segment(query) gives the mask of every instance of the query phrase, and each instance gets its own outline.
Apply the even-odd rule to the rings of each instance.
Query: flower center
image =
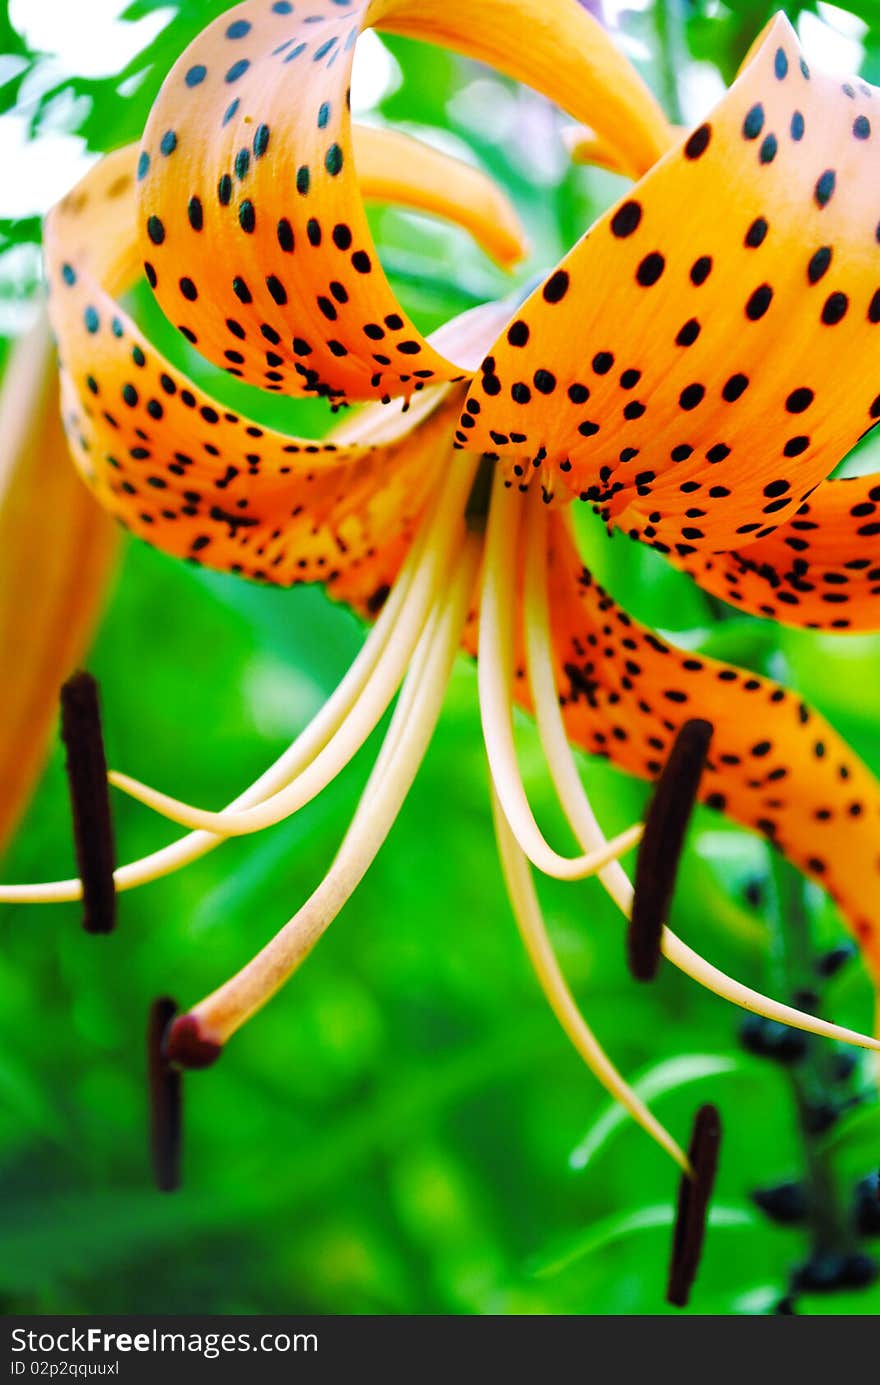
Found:
[[[230,1037],[291,977],[351,897],[386,840],[414,780],[438,720],[455,659],[473,619],[477,621],[479,702],[492,786],[492,803],[501,861],[514,913],[537,977],[565,1033],[597,1078],[687,1173],[689,1158],[613,1066],[574,1001],[554,953],[541,912],[531,868],[568,882],[596,874],[631,924],[630,955],[643,959],[636,975],[651,976],[660,952],[705,987],[769,1018],[864,1047],[880,1048],[879,1042],[768,999],[724,975],[680,941],[663,923],[686,822],[695,799],[711,726],[686,722],[647,819],[606,841],[585,790],[564,726],[553,641],[549,581],[554,557],[548,509],[537,486],[522,494],[491,461],[459,450],[439,462],[435,486],[402,566],[357,659],[329,699],[280,759],[221,812],[190,805],[117,771],[108,774],[109,783],[191,830],[186,837],[106,875],[105,884],[123,890],[159,878],[204,855],[229,837],[250,834],[279,823],[316,797],[348,765],[398,696],[380,752],[338,852],[318,887],[288,922],[240,971],[170,1025],[164,1040],[164,1061],[197,1068],[213,1063]],[[551,782],[581,854],[564,857],[546,841],[529,804],[516,754],[512,703],[521,683],[529,693]],[[41,902],[83,898],[84,884],[77,880],[0,887],[0,902]],[[636,872],[637,897],[619,859],[645,837],[641,861],[655,866],[647,886]]]

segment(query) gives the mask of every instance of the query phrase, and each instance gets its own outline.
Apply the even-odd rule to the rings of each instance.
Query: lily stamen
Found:
[[[451,590],[437,605],[435,619],[425,631],[383,746],[347,833],[330,870],[300,910],[242,970],[173,1025],[169,1042],[169,1054],[185,1065],[193,1038],[220,1046],[291,977],[353,893],[384,842],[404,802],[432,736],[440,711],[468,612],[480,556],[478,537],[468,534],[456,559]]]
[[[709,1204],[716,1176],[722,1129],[719,1112],[713,1104],[705,1104],[698,1110],[694,1123],[688,1156],[692,1166],[691,1174],[682,1178],[679,1192],[666,1299],[675,1307],[686,1307],[702,1253]]]
[[[147,1059],[149,1098],[150,1140],[154,1177],[159,1191],[170,1192],[179,1188],[182,1124],[182,1074],[169,1061],[165,1046],[169,1028],[177,1012],[177,1005],[172,999],[162,997],[156,1000],[150,1007],[147,1030]]]
[[[100,715],[97,684],[91,674],[80,672],[71,677],[61,689],[61,736],[66,748],[66,766],[70,792],[75,849],[82,882],[82,895],[84,904],[83,927],[89,933],[110,933],[116,924],[116,905],[114,879],[115,848],[107,785],[107,771]]]
[[[427,525],[424,557],[416,566],[409,591],[390,633],[388,642],[366,685],[335,733],[294,779],[259,803],[237,811],[207,811],[168,796],[124,774],[110,772],[110,782],[164,817],[195,830],[203,830],[229,837],[254,833],[286,819],[316,797],[354,757],[380,721],[398,690],[446,576],[455,530],[460,527],[464,505],[473,477],[473,467],[454,465],[450,470],[435,511]]]
[[[537,492],[530,499],[527,512],[527,537],[525,557],[524,601],[526,662],[538,733],[550,777],[561,806],[576,839],[585,851],[601,850],[607,840],[583,785],[567,734],[560,704],[554,661],[549,608],[547,510]],[[598,879],[622,912],[626,913],[630,906],[632,888],[623,866],[617,861],[612,861],[598,872]]]
[[[640,1127],[687,1173],[691,1170],[687,1156],[669,1132],[659,1122],[614,1066],[583,1017],[564,979],[547,933],[528,860],[515,837],[494,789],[492,795],[493,814],[500,859],[511,906],[533,969],[548,1002],[567,1037],[593,1074],[611,1096],[622,1104]]]
[[[643,832],[642,824],[636,824],[612,840],[571,859],[554,852],[543,836],[531,810],[517,762],[513,728],[511,693],[518,542],[523,508],[522,497],[506,488],[500,473],[495,478],[487,534],[485,569],[480,612],[479,673],[479,694],[483,731],[493,784],[514,836],[530,861],[546,875],[569,881],[592,876],[637,844]]]
[[[420,550],[417,542],[410,553],[377,620],[348,671],[332,694],[284,753],[247,789],[229,805],[229,810],[248,807],[279,791],[309,764],[337,730],[368,683],[393,631],[411,585],[414,567]],[[193,832],[164,847],[118,868],[114,874],[116,892],[120,893],[161,878],[187,866],[227,840],[219,833]],[[52,882],[0,885],[0,903],[25,904],[72,902],[82,898],[82,883],[78,878]]]
[[[671,902],[676,876],[687,829],[697,796],[713,729],[708,721],[692,718],[681,727],[655,789],[646,818],[644,839],[638,856],[630,923],[627,935],[627,954],[631,972],[639,980],[653,980],[660,962],[663,922]]]
[[[530,507],[526,561],[527,589],[525,598],[528,669],[537,725],[553,785],[572,831],[584,850],[600,850],[606,841],[581,783],[574,755],[567,737],[555,681],[550,630],[547,579],[547,511],[536,495]],[[707,961],[664,926],[661,936],[661,950],[671,963],[705,988],[741,1008],[801,1030],[880,1053],[880,1040],[829,1022],[772,999],[735,980]],[[620,862],[612,861],[599,874],[599,879],[626,919],[632,916],[634,888]]]
[[[204,814],[217,820],[232,812],[252,808],[277,797],[303,774],[336,736],[375,677],[391,641],[400,641],[400,624],[419,572],[441,573],[448,554],[442,544],[435,552],[430,566],[421,563],[429,539],[437,537],[437,518],[449,525],[451,516],[460,515],[461,496],[466,493],[468,470],[457,457],[455,467],[451,469],[447,489],[447,503],[424,524],[407,557],[376,622],[343,680],[287,750],[221,814]],[[160,879],[188,865],[214,849],[234,833],[213,829],[195,830],[165,847],[118,868],[114,876],[117,893]],[[0,884],[0,903],[27,904],[70,902],[82,898],[82,880],[71,879],[40,884]],[[131,784],[146,795],[165,796],[111,771],[108,781],[123,787]],[[373,725],[378,721],[394,694],[394,687]]]

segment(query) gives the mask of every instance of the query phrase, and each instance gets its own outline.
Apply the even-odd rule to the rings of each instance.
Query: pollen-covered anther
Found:
[[[66,748],[66,767],[69,785],[75,848],[82,886],[84,930],[93,933],[110,933],[116,923],[116,893],[114,880],[115,852],[97,682],[89,673],[77,672],[61,688],[61,736]]]
[[[658,782],[649,808],[637,861],[631,921],[627,934],[627,953],[630,969],[636,980],[647,981],[655,977],[660,961],[663,924],[671,899],[688,824],[695,804],[713,731],[711,723],[702,719],[692,719],[685,722],[679,731]]]
[[[177,1012],[177,1005],[171,998],[161,997],[150,1006],[147,1030],[147,1055],[151,1157],[156,1186],[163,1192],[175,1191],[180,1185],[182,1110],[182,1075],[169,1061],[166,1052],[166,1036]]]
[[[203,1069],[213,1065],[221,1055],[223,1045],[206,1033],[197,1015],[193,1013],[186,1013],[175,1018],[168,1028],[163,1044],[163,1051],[166,1061],[186,1069]]]
[[[713,1104],[703,1104],[696,1113],[688,1154],[692,1172],[683,1176],[680,1183],[667,1290],[667,1301],[675,1307],[687,1307],[691,1290],[700,1262],[710,1201],[716,1176],[722,1129],[719,1112]]]

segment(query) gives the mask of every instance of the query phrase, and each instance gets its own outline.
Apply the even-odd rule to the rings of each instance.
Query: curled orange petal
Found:
[[[377,406],[320,442],[261,426],[208,395],[153,347],[116,297],[136,271],[131,252],[132,204],[136,151],[126,148],[104,159],[51,214],[44,235],[52,320],[59,341],[64,422],[76,465],[103,505],[133,533],[184,559],[280,585],[319,580],[334,584],[345,576],[344,593],[367,607],[393,575],[440,474],[450,461],[452,429],[462,398],[447,396],[448,387],[420,389],[410,405]],[[447,326],[438,338],[471,365],[506,313],[496,305],[486,305]],[[279,344],[265,323],[258,337],[266,372],[274,374]],[[247,329],[229,318],[230,337],[243,347]],[[229,347],[226,366],[236,372],[240,353]]]
[[[111,575],[117,547],[115,530],[71,467],[56,398],[54,350],[44,312],[35,325],[13,348],[0,392],[0,435],[4,439],[0,466],[0,656],[5,673],[0,684],[0,843],[5,844],[25,807],[40,772],[56,717],[59,689],[87,648]]]
[[[572,740],[642,778],[654,778],[661,772],[676,732],[684,722],[698,717],[712,724],[714,735],[699,794],[704,802],[765,837],[806,874],[819,882],[837,903],[862,948],[876,979],[880,979],[880,864],[877,848],[880,784],[832,726],[791,691],[774,682],[707,657],[684,652],[633,620],[595,581],[581,561],[565,519],[555,515],[552,531],[550,573],[554,639],[565,722]]]
[[[630,172],[625,159],[621,157],[619,150],[605,137],[600,136],[590,126],[575,126],[563,131],[563,141],[574,163],[604,168],[608,171],[626,176]],[[685,131],[678,127],[669,127],[670,144],[684,135]]]
[[[288,393],[317,393],[339,401],[409,395],[417,382],[452,381],[461,375],[458,364],[438,352],[403,311],[382,270],[361,201],[348,105],[353,50],[361,30],[371,25],[439,42],[488,61],[546,91],[577,112],[597,107],[603,130],[630,164],[647,167],[664,146],[667,126],[653,98],[592,17],[564,0],[527,0],[515,7],[493,0],[477,7],[459,0],[369,0],[343,5],[334,0],[316,0],[306,8],[247,0],[205,28],[167,76],[145,128],[140,157],[138,223],[147,275],[168,318],[210,359],[221,366],[230,347],[241,355],[240,374],[251,384],[266,385],[265,363],[251,343],[265,326],[278,340],[275,384]],[[229,317],[245,328],[245,346],[230,340]]]
[[[880,133],[874,89],[809,72],[789,22],[779,16],[750,63],[712,114],[597,223],[526,302],[492,348],[470,392],[466,444],[499,452],[512,476],[519,473],[511,451],[531,458],[548,492],[593,500],[607,518],[666,553],[711,552],[759,540],[786,520],[880,414],[880,252],[874,187],[880,170]]]
[[[698,553],[675,560],[699,585],[740,609],[790,625],[835,631],[875,631],[880,628],[880,556],[876,550],[880,531],[880,475],[876,474],[824,481],[787,521],[761,540],[732,551],[706,556]]]

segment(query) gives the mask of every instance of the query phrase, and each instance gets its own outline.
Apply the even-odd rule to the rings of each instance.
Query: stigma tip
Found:
[[[77,672],[63,685],[60,696],[61,714],[61,736],[66,748],[66,765],[70,794],[75,851],[82,888],[84,930],[91,933],[110,933],[116,924],[115,850],[97,682],[89,673]]]

